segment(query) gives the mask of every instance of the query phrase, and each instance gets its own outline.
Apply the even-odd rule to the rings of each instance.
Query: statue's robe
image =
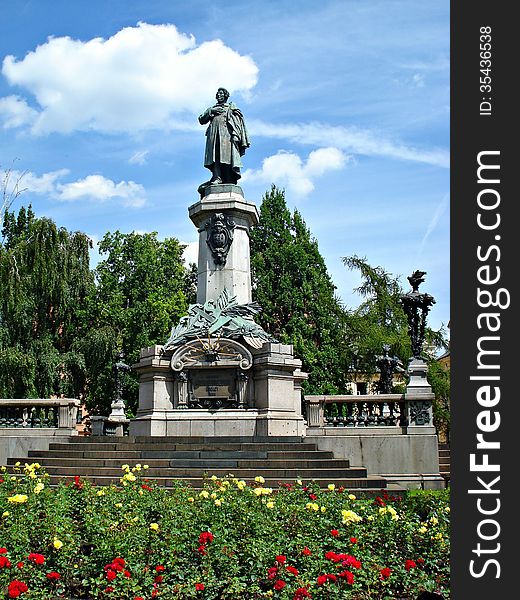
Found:
[[[241,111],[232,103],[221,105],[215,104],[224,108],[222,113],[212,117],[210,113],[212,106],[199,116],[199,123],[204,124],[209,123],[206,133],[206,143],[204,161],[204,166],[213,171],[213,166],[217,163],[224,165],[229,165],[237,179],[241,177],[240,172],[242,165],[241,157],[250,145],[249,137]]]

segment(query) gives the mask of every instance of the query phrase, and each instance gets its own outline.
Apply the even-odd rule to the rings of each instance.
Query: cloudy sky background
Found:
[[[32,203],[37,216],[47,215],[69,230],[83,230],[96,241],[107,231],[157,231],[161,237],[174,236],[190,245],[192,260],[197,234],[187,215],[187,207],[197,200],[197,186],[210,177],[203,165],[204,129],[196,117],[213,103],[217,87],[225,86],[244,114],[253,144],[244,157],[242,185],[246,197],[260,205],[262,194],[274,183],[285,189],[289,208],[298,207],[318,243],[340,297],[350,307],[361,301],[353,291],[360,279],[342,265],[341,257],[356,254],[398,276],[408,288],[406,278],[415,268],[428,272],[422,289],[437,298],[429,320],[434,328],[449,322],[449,1],[421,2],[414,0],[340,0],[308,1],[198,0],[110,0],[2,0],[0,28],[0,168],[25,172],[23,204]]]

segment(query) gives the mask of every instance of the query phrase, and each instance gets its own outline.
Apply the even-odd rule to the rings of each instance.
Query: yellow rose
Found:
[[[62,548],[63,544],[57,537],[55,537],[53,543],[54,548],[58,550]]]
[[[335,484],[328,484],[328,486],[327,486],[329,491],[334,491],[335,489]]]
[[[351,523],[352,522],[358,522],[362,520],[362,518],[353,511],[351,510],[343,510],[341,511],[342,515],[342,520],[343,524]]]
[[[9,516],[10,515],[9,511],[5,511],[2,513],[2,517],[5,518]]]
[[[194,502],[194,498],[193,497],[189,497],[188,500],[189,503]]]
[[[150,524],[150,529],[157,532],[159,529],[159,525],[156,523],[154,522]]]
[[[13,503],[23,503],[27,502],[29,496],[21,494],[17,494],[15,495],[7,498],[8,502]]]
[[[216,499],[214,502],[215,505],[219,507],[221,506],[222,502],[220,499]]]
[[[256,478],[255,476],[255,482],[262,484],[265,483],[265,479],[261,476],[257,476]]]
[[[356,500],[356,496],[353,494],[349,494],[348,497],[351,500]]]
[[[274,508],[275,504],[273,501],[269,501],[266,503],[266,507],[270,509]]]
[[[209,494],[206,490],[202,490],[199,495],[201,497],[206,499],[209,498]]]
[[[105,495],[105,494],[104,490],[100,490],[98,491],[97,492],[97,496],[101,496]]]

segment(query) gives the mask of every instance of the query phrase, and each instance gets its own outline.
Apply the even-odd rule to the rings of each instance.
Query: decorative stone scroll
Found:
[[[243,345],[236,341],[224,338],[209,338],[206,340],[197,340],[191,341],[178,348],[173,354],[171,360],[171,367],[174,371],[179,372],[186,368],[197,368],[205,367],[238,368],[242,370],[249,370],[254,362],[251,353]]]

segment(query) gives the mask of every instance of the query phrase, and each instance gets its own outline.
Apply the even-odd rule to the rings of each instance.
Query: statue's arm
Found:
[[[203,125],[209,123],[213,117],[212,111],[212,107],[210,107],[200,115],[198,119],[200,124]]]

